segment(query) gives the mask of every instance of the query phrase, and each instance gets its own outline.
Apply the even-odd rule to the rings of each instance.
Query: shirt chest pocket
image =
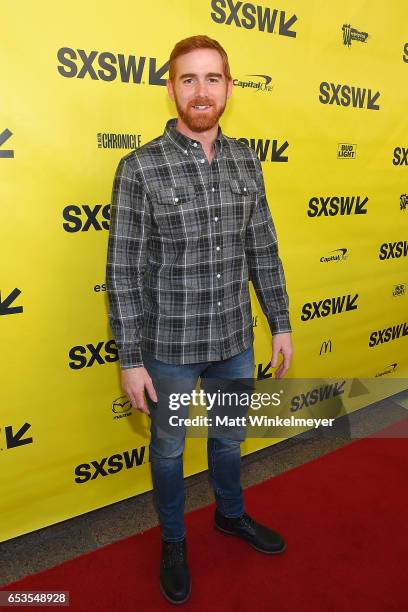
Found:
[[[199,225],[199,214],[196,193],[194,187],[190,185],[180,185],[156,190],[152,197],[155,218],[161,235],[174,240],[184,240],[189,237],[193,237],[199,235],[200,230]]]
[[[231,225],[240,231],[244,231],[249,221],[257,201],[258,189],[256,181],[250,178],[239,178],[235,179],[230,179],[229,186],[232,200],[231,213],[228,220]]]

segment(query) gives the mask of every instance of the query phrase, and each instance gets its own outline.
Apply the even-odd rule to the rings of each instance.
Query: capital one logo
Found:
[[[109,82],[116,80],[126,83],[142,84],[159,85],[164,86],[167,81],[163,78],[168,69],[168,61],[157,67],[157,59],[151,57],[117,54],[107,51],[87,51],[83,49],[73,49],[69,47],[61,47],[56,54],[59,62],[57,69],[60,75],[65,78],[75,78],[82,79],[87,78]]]

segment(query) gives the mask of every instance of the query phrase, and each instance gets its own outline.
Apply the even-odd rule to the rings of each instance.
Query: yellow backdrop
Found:
[[[256,4],[231,0],[159,0],[147,3],[127,1],[89,3],[73,0],[64,8],[50,0],[15,2],[4,0],[1,5],[0,71],[2,94],[0,134],[1,212],[1,365],[0,462],[2,539],[8,539],[151,489],[146,418],[130,408],[121,391],[116,347],[108,325],[105,274],[110,199],[114,172],[121,156],[161,134],[168,118],[177,115],[164,88],[169,53],[177,40],[197,33],[218,39],[228,51],[235,87],[222,121],[223,132],[255,147],[262,161],[269,203],[276,226],[287,280],[295,355],[288,377],[295,379],[314,378],[317,386],[342,377],[401,381],[407,374],[407,145],[408,10],[405,0],[390,0],[387,5],[351,0],[342,3],[256,0]],[[270,377],[271,335],[252,288],[257,373]],[[207,468],[203,440],[189,440],[186,447],[185,474],[191,474]],[[367,393],[348,393],[345,408],[352,411],[367,403]],[[275,443],[276,439],[252,439],[243,444],[244,453]],[[375,399],[386,395],[385,385],[373,386]]]

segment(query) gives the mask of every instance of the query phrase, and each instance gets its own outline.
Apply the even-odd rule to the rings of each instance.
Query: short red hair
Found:
[[[205,35],[198,35],[186,38],[178,42],[173,49],[170,56],[169,65],[169,80],[174,82],[175,76],[175,60],[179,57],[192,51],[198,49],[215,49],[221,56],[223,63],[224,72],[225,76],[228,80],[232,79],[229,64],[228,57],[226,52],[219,42],[214,39],[212,39]]]

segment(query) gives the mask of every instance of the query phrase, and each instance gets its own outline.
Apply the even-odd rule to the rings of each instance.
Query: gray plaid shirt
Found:
[[[229,358],[248,348],[253,342],[252,316],[248,280],[252,282],[273,334],[291,331],[284,274],[278,251],[277,236],[266,198],[261,165],[255,152],[248,146],[223,134],[220,128],[215,143],[215,155],[210,165],[199,142],[185,136],[175,129],[176,119],[169,119],[162,135],[120,159],[113,185],[106,271],[106,284],[109,302],[109,321],[118,349],[121,369],[142,366],[142,348],[166,363],[181,364],[214,361]]]

